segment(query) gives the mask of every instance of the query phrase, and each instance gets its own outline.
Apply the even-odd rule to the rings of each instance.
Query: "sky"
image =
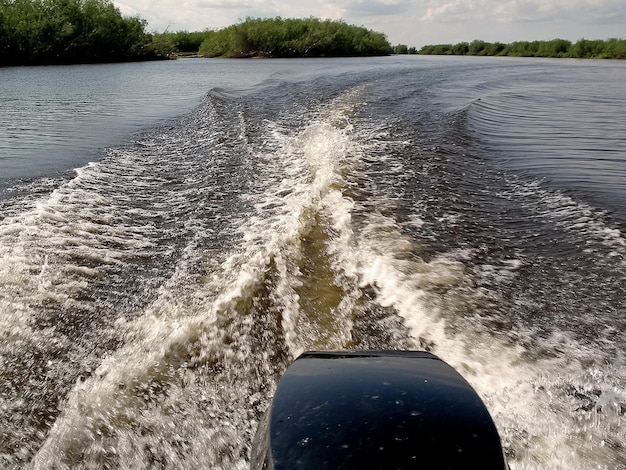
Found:
[[[138,16],[148,21],[148,31],[201,31],[207,29],[218,29],[238,22],[248,17],[263,18],[267,17],[302,18],[313,16],[321,19],[343,20],[347,23],[385,33],[391,43],[419,47],[429,44],[467,42],[477,39],[493,42],[499,41],[507,43],[520,40],[544,40],[560,38],[576,41],[582,38],[591,39],[626,38],[626,0],[331,0],[131,0],[112,1],[124,15]]]

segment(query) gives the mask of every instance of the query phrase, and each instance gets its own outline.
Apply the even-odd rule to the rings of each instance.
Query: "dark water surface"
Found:
[[[372,59],[223,61],[202,60],[102,66],[0,69],[0,444],[1,468],[176,468],[247,469],[251,438],[284,369],[304,349],[426,348],[450,363],[477,389],[496,421],[512,469],[626,469],[626,313],[626,240],[623,232],[626,219],[626,65],[620,62],[475,58],[393,57]]]

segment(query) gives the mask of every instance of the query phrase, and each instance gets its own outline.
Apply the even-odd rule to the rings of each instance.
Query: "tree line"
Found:
[[[285,19],[277,17],[263,19],[249,18],[242,22],[216,31],[208,31],[199,48],[199,54],[206,57],[310,57],[365,56],[388,55],[393,51],[385,35],[365,28],[346,24],[342,21],[322,20],[313,17],[305,19]]]
[[[136,17],[123,17],[119,10],[108,0],[0,0],[0,65],[101,62],[109,62],[158,58],[168,51],[160,51],[155,48],[150,34],[146,33],[146,21]]]
[[[322,20],[313,17],[304,19],[285,19],[277,17],[268,19],[249,18],[239,23],[217,30],[207,30],[199,32],[179,31],[175,32],[153,33],[153,45],[159,51],[177,56],[194,56],[235,58],[258,57],[278,57],[366,56],[387,55],[395,53],[385,35],[360,27],[349,25],[342,21]]]
[[[124,17],[110,0],[0,0],[0,65],[108,62],[166,58],[175,55],[201,55],[205,57],[305,57],[368,56],[396,54],[595,58],[626,59],[626,39],[591,40],[582,39],[574,43],[563,39],[544,41],[519,41],[508,44],[480,41],[427,45],[419,49],[401,44],[392,47],[384,34],[361,27],[349,25],[342,21],[322,20],[312,17],[304,19],[250,18],[222,29],[197,32],[146,33],[146,21],[138,17]]]
[[[582,39],[574,43],[563,39],[556,39],[544,41],[520,41],[507,44],[498,42],[492,43],[478,40],[453,44],[444,44],[428,45],[421,48],[417,53],[427,55],[457,55],[535,57],[558,58],[593,58],[626,59],[626,40],[613,38],[606,40],[594,40]]]
[[[387,55],[394,52],[385,35],[360,27],[349,25],[341,21],[321,20],[313,17],[306,19],[284,19],[279,17],[267,19],[248,18],[244,21],[218,30],[207,30],[200,32],[146,33],[146,20],[136,17],[124,17],[110,0],[0,0],[0,65],[54,64],[108,62],[142,60],[171,57],[175,55],[201,55],[207,57],[298,57]]]

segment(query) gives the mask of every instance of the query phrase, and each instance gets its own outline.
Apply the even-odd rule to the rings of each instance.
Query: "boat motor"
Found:
[[[488,411],[476,392],[460,374],[436,356],[427,352],[409,351],[333,351],[333,352],[305,352],[287,369],[279,383],[271,405],[259,424],[252,448],[251,470],[340,469],[456,469],[507,470],[507,466],[498,432]]]

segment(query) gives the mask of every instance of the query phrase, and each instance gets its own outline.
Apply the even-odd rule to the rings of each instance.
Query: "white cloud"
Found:
[[[412,3],[410,1],[402,0],[359,0],[355,1],[346,1],[344,9],[348,15],[358,17],[381,16],[396,15],[404,13],[410,8]]]
[[[435,0],[426,2],[426,11],[420,20],[425,21],[434,21],[444,23],[490,19],[496,21],[512,23],[534,21],[538,22],[547,21],[567,20],[583,24],[590,21],[609,21],[623,15],[626,10],[626,1],[622,0],[510,0],[503,1],[491,0]]]

